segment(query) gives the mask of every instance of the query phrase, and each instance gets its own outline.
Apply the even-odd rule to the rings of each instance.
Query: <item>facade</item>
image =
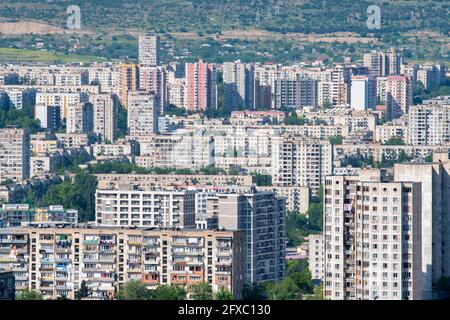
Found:
[[[374,109],[376,105],[376,83],[375,78],[368,76],[352,76],[351,93],[351,107],[356,110],[363,110]]]
[[[195,228],[195,192],[182,190],[178,191],[151,190],[139,189],[135,186],[124,186],[114,190],[98,189],[96,193],[96,224],[104,226],[122,226],[155,227],[170,228],[174,227],[181,228]]]
[[[114,142],[117,138],[117,118],[119,103],[117,96],[113,94],[100,94],[91,96],[91,102],[93,106],[93,133],[100,137],[101,141],[107,142]]]
[[[239,231],[190,230],[185,231],[114,228],[25,228],[0,228],[0,268],[14,272],[17,292],[28,289],[38,291],[47,299],[54,299],[62,297],[72,299],[84,280],[90,292],[89,298],[111,299],[122,284],[132,280],[141,280],[151,289],[159,285],[181,285],[188,293],[192,291],[194,286],[206,282],[210,283],[214,293],[223,288],[232,292],[236,299],[240,299],[243,283],[242,259],[243,245],[243,233]]]
[[[289,136],[287,137],[281,137],[274,139],[272,147],[272,176],[274,185],[283,186],[292,186],[296,185],[303,186],[307,186],[311,189],[311,193],[315,195],[325,180],[325,176],[332,173],[333,163],[333,147],[330,142],[316,139],[307,139],[297,136]]]
[[[186,63],[186,106],[188,111],[205,111],[209,109],[217,109],[217,77],[216,66],[213,64],[200,62],[196,63]]]
[[[324,293],[325,299],[342,300],[414,300],[422,298],[421,241],[421,215],[422,201],[421,197],[422,187],[419,183],[407,182],[383,182],[379,170],[361,170],[359,176],[327,176],[325,186],[324,221]]]
[[[64,209],[64,207],[59,205],[52,205],[46,208],[32,208],[27,204],[3,204],[0,210],[0,228],[14,227],[40,225],[38,224],[44,225],[75,226],[78,222],[78,211],[73,209]]]
[[[129,135],[134,136],[148,135],[155,134],[158,130],[158,106],[157,97],[153,94],[140,91],[135,91],[128,94],[128,123]]]
[[[6,180],[10,179],[19,182],[29,177],[30,171],[30,135],[27,129],[5,128],[0,129],[0,180]]]
[[[61,120],[60,110],[59,106],[36,105],[35,110],[34,119],[40,121],[41,128],[49,129],[53,131],[59,129]]]
[[[245,283],[273,281],[281,280],[285,275],[285,236],[284,221],[286,213],[284,198],[278,198],[274,192],[252,192],[248,193],[241,193],[217,194],[218,198],[218,227],[228,230],[241,230],[244,232],[243,253],[243,278]]]
[[[128,93],[131,91],[135,91],[139,89],[139,66],[135,64],[121,64],[120,66],[119,97],[121,105],[126,108],[128,107]]]
[[[274,98],[272,108],[277,109],[287,108],[300,109],[304,107],[317,107],[317,97],[316,90],[317,84],[315,80],[303,78],[297,79],[278,79],[275,84]]]
[[[388,117],[390,120],[398,118],[405,114],[409,113],[409,109],[413,102],[412,82],[410,77],[406,76],[389,76],[387,80],[386,87],[386,104],[388,115]]]
[[[78,103],[76,104],[71,104],[67,107],[67,111],[66,134],[86,133],[88,134],[92,133],[93,127],[93,121],[94,117],[93,112],[93,105],[90,103]]]
[[[255,85],[254,64],[246,64],[239,61],[234,62],[226,62],[222,65],[224,86],[224,106],[226,110],[238,110],[245,109],[250,110],[255,109],[254,99],[255,91],[254,85]]]
[[[425,105],[417,105],[411,106],[408,116],[408,121],[409,143],[413,145],[442,145],[450,142],[450,105],[438,104],[427,104]]]
[[[421,226],[419,230],[422,239],[420,248],[414,250],[422,253],[421,265],[422,281],[422,299],[431,299],[436,298],[435,286],[438,280],[443,276],[448,277],[450,274],[450,208],[450,191],[449,187],[450,183],[450,164],[448,152],[435,152],[433,156],[433,163],[421,163],[399,164],[394,164],[394,178],[398,180],[401,179],[421,183],[422,187],[420,196],[421,200]]]
[[[159,51],[160,43],[159,35],[150,34],[146,35],[139,35],[139,64],[143,66],[158,66],[160,62],[160,55]]]
[[[324,277],[324,243],[322,234],[313,234],[308,236],[308,248],[309,246],[308,255],[308,263],[309,269],[311,273],[311,277],[312,281],[323,281]]]

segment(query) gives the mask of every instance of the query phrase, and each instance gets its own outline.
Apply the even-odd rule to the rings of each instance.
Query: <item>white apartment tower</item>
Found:
[[[29,177],[30,167],[30,135],[27,129],[8,128],[0,129],[0,180],[3,181],[9,179],[19,182]]]
[[[158,35],[152,34],[146,35],[139,35],[139,64],[142,66],[158,66],[160,62],[160,56],[159,52],[160,40]]]
[[[299,136],[289,136],[285,137],[274,137],[272,145],[272,176],[274,185],[283,186],[309,186],[313,195],[316,195],[318,190],[325,180],[325,176],[332,173],[333,146],[330,142],[317,139],[312,139]]]

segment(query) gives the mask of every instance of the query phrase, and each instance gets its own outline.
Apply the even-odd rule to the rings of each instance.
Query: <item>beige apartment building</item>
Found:
[[[421,223],[422,185],[418,183],[404,181],[384,182],[380,170],[374,169],[361,170],[359,176],[327,176],[325,184],[324,222],[324,293],[325,299],[342,300],[422,300],[422,248]]]
[[[105,299],[112,299],[120,285],[132,280],[142,281],[151,289],[159,285],[181,285],[189,294],[196,285],[205,282],[211,284],[214,293],[223,288],[231,291],[235,298],[240,298],[243,284],[243,233],[239,231],[226,231],[200,230],[184,231],[141,229],[127,229],[96,227],[86,228],[8,228],[0,229],[0,268],[14,272],[17,292],[28,289],[40,291],[46,300],[61,297],[73,299],[83,280],[91,291],[90,298]]]
[[[9,128],[0,129],[0,180],[5,180],[10,179],[19,182],[29,177],[30,171],[30,135],[28,129]]]

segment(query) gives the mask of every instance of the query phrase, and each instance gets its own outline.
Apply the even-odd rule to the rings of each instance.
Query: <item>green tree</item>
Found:
[[[323,284],[320,285],[314,288],[314,293],[312,295],[308,295],[306,298],[306,300],[324,300],[323,289]]]
[[[256,173],[252,175],[253,179],[253,182],[258,186],[272,186],[272,177],[269,175],[265,175],[258,173]]]
[[[330,143],[332,143],[334,145],[341,145],[343,142],[344,137],[341,135],[337,135],[329,138]]]
[[[212,293],[212,288],[210,284],[206,283],[202,283],[200,284],[195,286],[192,295],[192,299],[195,300],[212,300],[213,296]]]
[[[152,294],[151,290],[148,290],[146,286],[143,282],[135,280],[131,280],[120,287],[117,294],[117,300],[149,300],[152,298]]]
[[[76,299],[80,300],[89,296],[90,292],[89,288],[87,287],[86,282],[85,280],[82,280],[80,287],[80,289],[76,292],[75,297],[76,295]]]
[[[184,300],[186,296],[186,294],[185,290],[181,286],[175,285],[162,285],[157,287],[157,288],[153,290],[152,300]]]
[[[27,289],[17,294],[16,299],[17,300],[43,300],[43,295],[36,291],[32,291]]]
[[[233,300],[233,294],[228,290],[224,288],[222,288],[218,290],[215,295],[215,300]]]
[[[383,144],[388,145],[405,145],[405,144],[402,138],[398,137],[391,137],[391,138]]]
[[[268,299],[273,300],[298,300],[302,298],[302,293],[300,289],[293,278],[288,277],[279,282],[274,284],[268,285],[267,290],[267,295]]]
[[[255,282],[256,283],[245,283],[242,290],[242,294],[243,300],[263,300],[265,297],[265,293],[263,287],[259,284]]]

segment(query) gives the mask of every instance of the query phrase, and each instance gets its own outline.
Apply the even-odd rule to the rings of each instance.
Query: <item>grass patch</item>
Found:
[[[85,63],[92,62],[99,62],[106,61],[106,59],[101,57],[95,56],[88,56],[72,54],[67,54],[55,52],[32,50],[27,50],[8,48],[0,48],[0,62],[43,62],[66,63],[81,62]]]

